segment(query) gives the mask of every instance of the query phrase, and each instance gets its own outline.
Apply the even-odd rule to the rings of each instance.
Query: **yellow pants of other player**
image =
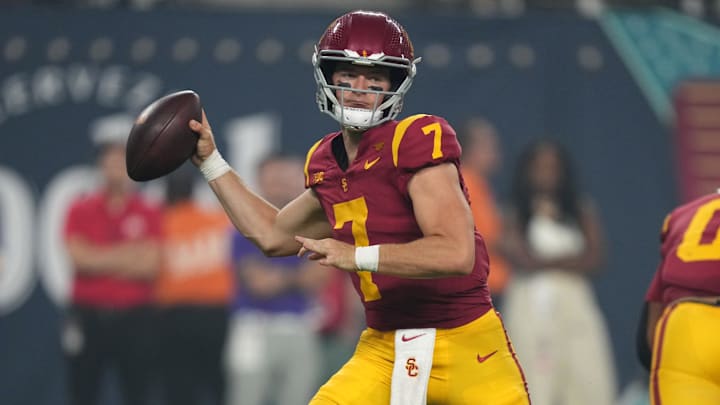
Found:
[[[674,405],[678,404],[709,405],[720,405],[720,345],[718,341],[720,334],[720,306],[702,302],[682,301],[670,305],[666,308],[655,329],[650,385],[651,404],[656,405]]]

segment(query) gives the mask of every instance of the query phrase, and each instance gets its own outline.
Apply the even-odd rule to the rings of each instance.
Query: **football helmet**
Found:
[[[344,127],[348,127],[358,130],[365,130],[395,118],[401,112],[404,97],[411,85],[416,73],[416,65],[421,59],[414,59],[413,46],[405,29],[391,17],[381,12],[353,11],[338,18],[330,24],[316,45],[312,60],[317,88],[317,101],[320,111],[330,115]],[[337,99],[336,94],[337,90],[347,90],[346,86],[335,85],[331,80],[335,65],[340,62],[346,62],[362,66],[382,66],[390,68],[391,86],[390,91],[380,91],[376,89],[356,89],[357,92],[372,93],[379,95],[375,104],[371,110],[343,106],[342,100]]]

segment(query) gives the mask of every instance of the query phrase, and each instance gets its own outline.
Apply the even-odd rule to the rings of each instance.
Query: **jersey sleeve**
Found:
[[[424,168],[448,162],[458,164],[461,153],[461,148],[454,129],[450,126],[446,120],[440,117],[429,115],[416,115],[400,121],[396,127],[392,145],[393,161],[394,165],[402,171],[412,173],[416,172]]]
[[[307,152],[304,168],[305,188],[311,188],[323,181],[324,173],[318,166],[316,151],[320,147],[324,140],[324,138],[315,143]]]

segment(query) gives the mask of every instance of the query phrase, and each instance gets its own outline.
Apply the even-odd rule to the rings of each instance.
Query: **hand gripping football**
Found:
[[[198,135],[190,129],[188,124],[191,118],[201,122],[202,114],[202,108],[199,97],[194,91],[186,90],[167,95],[157,100],[144,109],[137,119],[128,138],[126,148],[126,158],[127,172],[130,178],[137,181],[146,181],[158,178],[172,172],[192,156],[196,146]]]

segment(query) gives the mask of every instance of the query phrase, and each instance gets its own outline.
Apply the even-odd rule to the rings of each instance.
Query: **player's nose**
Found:
[[[355,88],[363,90],[367,89],[368,84],[369,82],[365,76],[361,74],[357,76],[355,84]]]

